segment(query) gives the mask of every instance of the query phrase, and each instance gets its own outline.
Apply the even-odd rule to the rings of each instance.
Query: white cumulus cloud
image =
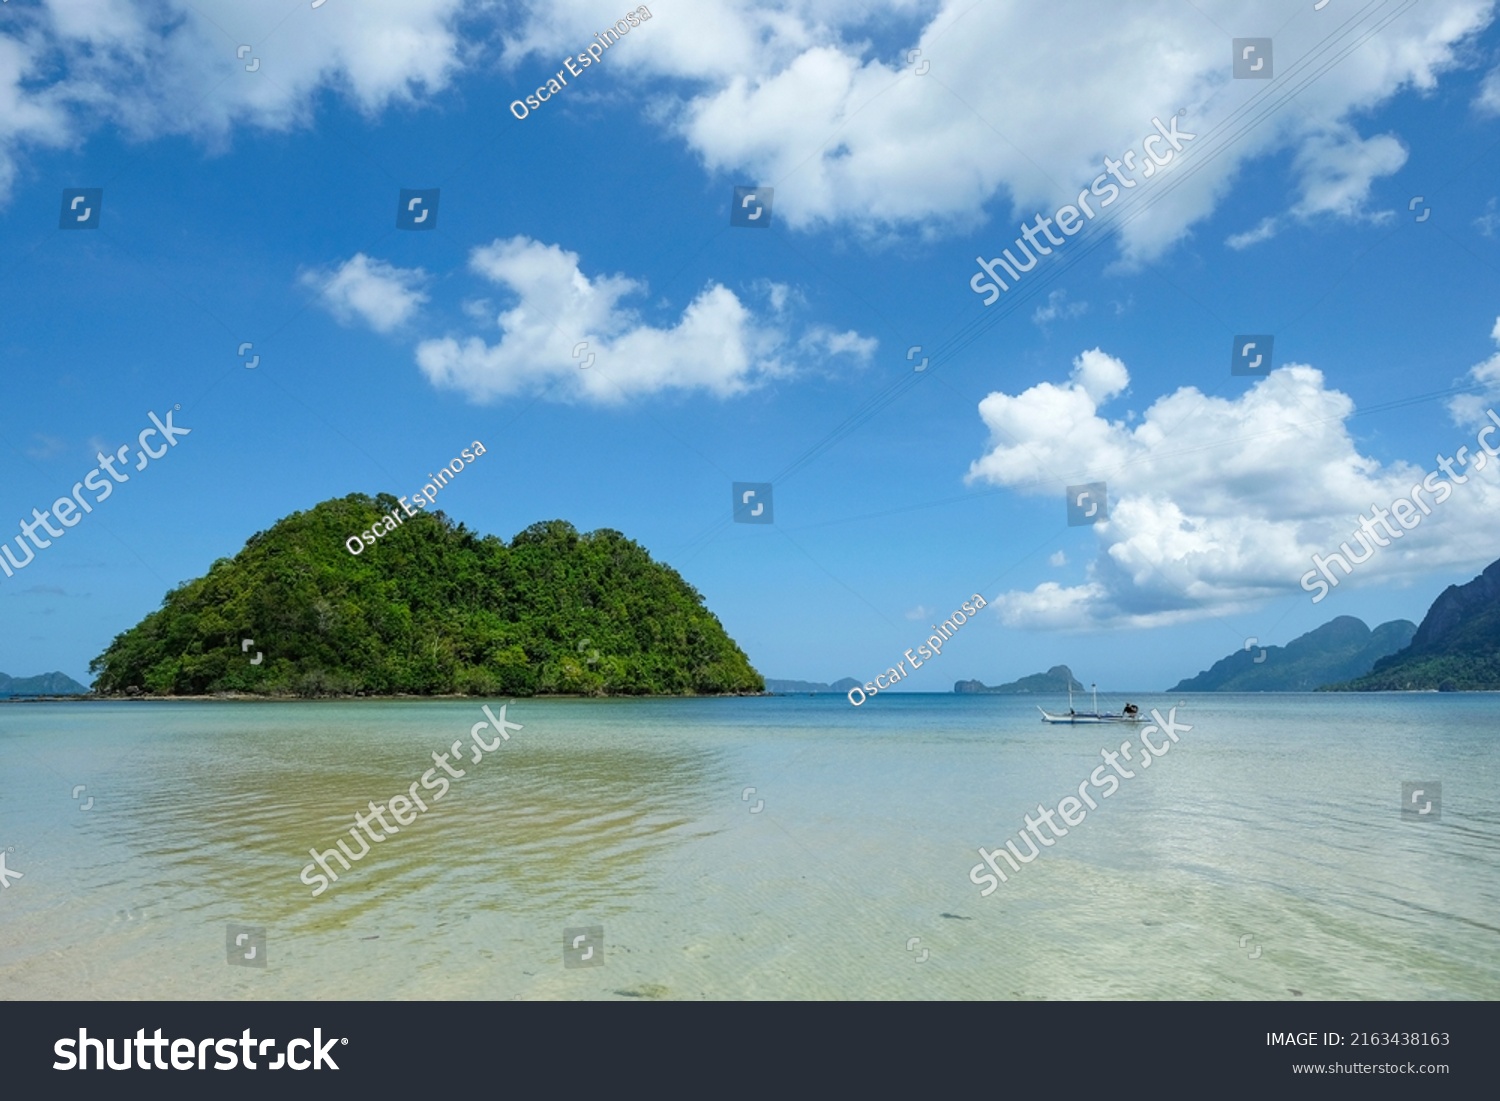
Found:
[[[1480,86],[1480,90],[1473,103],[1475,110],[1484,115],[1500,115],[1500,66],[1488,71]]]
[[[420,269],[402,269],[360,253],[336,268],[305,272],[299,277],[302,284],[316,291],[322,304],[340,320],[347,324],[358,318],[379,333],[389,333],[406,323],[428,299],[421,289],[428,276]]]
[[[616,73],[675,81],[672,104],[656,112],[715,174],[777,186],[777,219],[794,228],[845,226],[865,234],[971,232],[993,211],[1005,226],[1070,201],[1100,173],[1104,156],[1119,157],[1180,109],[1184,130],[1198,135],[1182,157],[1112,213],[1128,214],[1119,242],[1127,261],[1155,257],[1210,215],[1248,161],[1290,152],[1294,178],[1286,215],[1293,219],[1381,217],[1367,208],[1373,183],[1399,169],[1407,156],[1399,135],[1359,133],[1370,112],[1407,90],[1430,91],[1444,72],[1462,66],[1475,37],[1494,16],[1492,0],[1427,0],[1378,27],[1388,9],[1369,4],[1331,20],[1309,9],[1292,17],[1230,0],[1144,0],[1116,6],[1076,0],[1036,4],[977,4],[970,0],[660,0],[650,23],[632,33],[611,62]],[[593,34],[612,11],[603,0],[548,0],[506,37],[507,62],[558,56]],[[1234,80],[1229,37],[1262,34],[1274,22],[1274,80]],[[917,67],[905,63],[910,48],[921,50]],[[1160,197],[1160,206],[1145,210],[1148,191]]]
[[[1370,510],[1408,496],[1438,462],[1381,461],[1362,452],[1349,427],[1355,404],[1309,365],[1283,366],[1236,398],[1214,398],[1186,386],[1158,398],[1134,424],[1108,416],[1103,408],[1130,384],[1124,363],[1098,349],[1079,355],[1067,383],[1042,382],[1018,394],[992,393],[980,402],[979,414],[992,435],[990,449],[970,466],[968,480],[1053,498],[1061,516],[1065,486],[1104,481],[1108,487],[1109,519],[1093,528],[1100,550],[1081,585],[1044,584],[1003,595],[993,602],[1006,623],[1020,627],[1075,627],[1103,623],[1158,626],[1248,607],[1269,597],[1299,594],[1313,555],[1338,551]],[[1432,513],[1377,552],[1325,600],[1372,580],[1419,576],[1443,567],[1469,568],[1489,563],[1500,528],[1500,462],[1482,456],[1473,434],[1485,415],[1478,397],[1452,403],[1458,429],[1434,445],[1467,483],[1453,485],[1444,504],[1425,491]],[[1473,379],[1500,390],[1499,354],[1472,370]]]
[[[1058,289],[1050,292],[1045,304],[1037,307],[1032,316],[1032,321],[1043,329],[1048,324],[1060,318],[1067,320],[1081,316],[1087,312],[1089,307],[1088,302],[1068,302],[1065,290]]]
[[[1456,422],[1467,427],[1477,427],[1487,422],[1487,410],[1500,404],[1500,350],[1470,369],[1467,374],[1469,384],[1475,388],[1475,392],[1457,396],[1449,401],[1448,406],[1450,413]],[[1500,345],[1500,318],[1497,318],[1490,335],[1495,344]]]
[[[1333,19],[1308,7],[1291,17],[1231,0],[977,4],[970,0],[657,0],[651,17],[613,47],[590,77],[588,94],[636,104],[724,181],[769,183],[777,187],[777,220],[794,229],[831,226],[861,235],[975,233],[983,225],[998,247],[1012,238],[1011,226],[1072,199],[1102,171],[1103,158],[1122,156],[1178,112],[1194,140],[1185,154],[1119,206],[1119,249],[1132,262],[1156,257],[1209,216],[1251,160],[1289,154],[1294,178],[1286,210],[1265,217],[1369,219],[1372,186],[1401,167],[1407,155],[1400,134],[1359,132],[1372,113],[1406,91],[1426,92],[1473,53],[1473,41],[1494,16],[1494,0],[1425,0],[1380,26],[1390,6],[1366,4]],[[249,0],[41,0],[9,6],[0,39],[0,199],[26,149],[74,143],[106,123],[139,140],[180,133],[220,147],[241,127],[281,130],[309,124],[329,92],[372,117],[389,108],[430,101],[463,74],[557,67],[625,12],[618,0],[378,0],[270,5]],[[1232,80],[1228,36],[1263,34],[1274,22],[1274,80]],[[1481,111],[1500,101],[1493,75],[1476,100]],[[906,64],[912,48],[926,69]]]
[[[1272,239],[1281,229],[1279,218],[1269,216],[1262,219],[1253,229],[1232,235],[1226,239],[1225,244],[1231,249],[1242,250],[1262,241]]]
[[[500,337],[492,342],[482,335],[448,336],[423,341],[416,350],[417,363],[434,386],[459,390],[479,402],[526,392],[551,392],[561,397],[608,405],[663,391],[703,391],[722,398],[744,393],[767,378],[790,374],[806,356],[846,356],[862,364],[872,355],[877,342],[856,333],[813,327],[795,339],[784,321],[788,296],[773,293],[769,310],[776,322],[759,319],[733,291],[714,282],[703,289],[670,326],[652,325],[625,302],[646,292],[645,284],[619,274],[589,276],[582,271],[578,254],[519,235],[473,250],[469,268],[516,300],[493,320]]]
[[[7,4],[0,39],[0,199],[7,195],[18,158],[27,148],[72,144],[103,124],[111,124],[137,140],[184,133],[218,147],[241,125],[280,131],[311,122],[320,90],[333,90],[369,116],[394,103],[411,103],[445,88],[477,44],[466,45],[455,24],[462,13],[484,7],[478,0],[359,0],[359,4],[329,3],[314,10],[307,1],[272,4],[247,0],[42,0],[34,5]]]

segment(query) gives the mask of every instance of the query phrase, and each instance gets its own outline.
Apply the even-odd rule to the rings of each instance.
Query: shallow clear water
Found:
[[[1192,731],[986,898],[968,877],[978,852],[1016,838],[1024,815],[1076,791],[1130,729],[1044,726],[1030,698],[884,694],[855,710],[843,697],[633,701],[514,701],[507,717],[524,725],[411,822],[376,845],[318,896],[299,878],[311,847],[329,850],[363,810],[407,789],[484,714],[472,702],[11,704],[0,708],[0,847],[15,878],[0,893],[0,997],[9,998],[810,998],[1500,998],[1500,695],[1133,696],[1144,708],[1173,706]],[[225,949],[229,922],[266,928],[265,967],[229,966]],[[563,928],[603,925],[603,966],[564,967]],[[1402,818],[1402,781],[1441,781],[1440,817]]]

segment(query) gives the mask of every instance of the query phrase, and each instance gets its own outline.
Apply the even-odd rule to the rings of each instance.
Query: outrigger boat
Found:
[[[1127,702],[1120,713],[1102,713],[1098,710],[1096,685],[1091,685],[1095,709],[1091,712],[1076,712],[1073,707],[1071,680],[1069,686],[1069,711],[1065,714],[1052,714],[1039,707],[1044,722],[1055,724],[1074,724],[1138,723],[1142,721],[1137,705]]]

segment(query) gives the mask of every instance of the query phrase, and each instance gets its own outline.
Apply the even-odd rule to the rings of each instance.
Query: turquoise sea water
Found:
[[[1132,696],[1143,708],[1173,706],[1191,732],[987,898],[968,877],[978,852],[1015,838],[1026,814],[1074,793],[1130,729],[1042,725],[1032,699],[889,693],[855,710],[843,697],[625,701],[513,701],[507,717],[524,725],[411,822],[381,842],[317,898],[299,878],[311,847],[328,850],[369,804],[403,793],[484,715],[475,702],[18,704],[0,707],[0,846],[13,877],[0,892],[0,997],[129,999],[1016,998],[1468,999],[1500,997],[1500,695]],[[602,966],[564,967],[564,928],[603,926]],[[226,925],[265,928],[264,968],[228,964]],[[1442,784],[1433,815],[1402,818],[1403,781]]]

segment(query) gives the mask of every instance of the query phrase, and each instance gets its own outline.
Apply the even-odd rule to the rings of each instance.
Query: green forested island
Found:
[[[119,636],[90,665],[96,692],[109,695],[195,695],[230,693],[301,696],[352,695],[720,694],[761,692],[764,682],[691,585],[618,531],[582,533],[560,519],[534,524],[509,541],[478,535],[440,513],[418,512],[355,556],[344,542],[401,508],[395,497],[354,494],[290,516],[251,538],[234,558],[215,561],[207,574],[167,593],[162,607]]]
[[[1311,691],[1368,674],[1378,661],[1409,645],[1418,627],[1408,619],[1383,623],[1372,631],[1361,619],[1342,615],[1283,646],[1248,646],[1215,663],[1212,667],[1167,689],[1169,693],[1200,692]]]
[[[1334,689],[1373,691],[1431,690],[1448,691],[1500,690],[1500,561],[1494,562],[1467,584],[1449,586],[1434,602],[1406,647],[1376,662],[1370,672]]]

